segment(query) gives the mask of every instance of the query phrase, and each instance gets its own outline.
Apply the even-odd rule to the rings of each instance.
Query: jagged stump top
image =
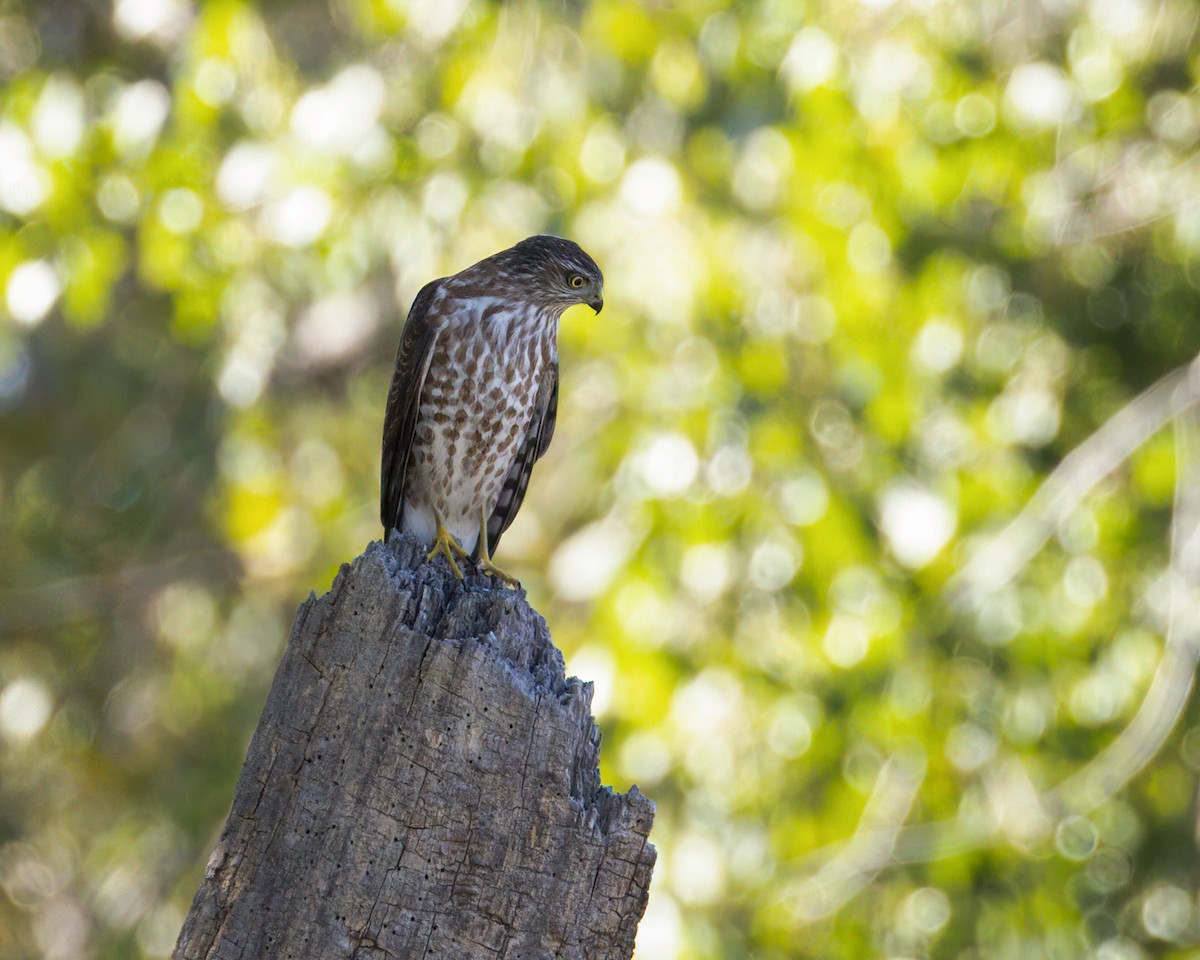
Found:
[[[520,594],[475,574],[459,582],[442,562],[428,563],[419,542],[404,536],[372,546],[340,571],[330,592],[302,605],[237,786],[231,814],[176,947],[177,958],[487,958],[491,960],[628,960],[647,896],[655,852],[647,841],[655,806],[634,787],[624,797],[599,784],[599,733],[590,715],[591,684],[567,677],[544,621]]]

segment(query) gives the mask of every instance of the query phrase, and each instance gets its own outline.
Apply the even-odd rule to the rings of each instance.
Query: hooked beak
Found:
[[[597,297],[587,302],[587,305],[591,307],[597,315],[601,312],[604,304],[603,297]]]

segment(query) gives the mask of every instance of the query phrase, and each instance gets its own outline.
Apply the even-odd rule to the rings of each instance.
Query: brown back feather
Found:
[[[400,523],[403,512],[406,472],[419,412],[421,394],[440,327],[439,319],[432,311],[432,304],[442,279],[425,284],[414,300],[403,329],[388,397],[384,423],[381,465],[381,496],[380,513],[387,541]]]

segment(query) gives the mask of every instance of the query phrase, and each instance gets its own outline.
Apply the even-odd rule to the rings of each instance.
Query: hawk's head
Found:
[[[541,306],[566,308],[579,303],[587,304],[599,313],[603,306],[603,275],[594,260],[577,244],[569,240],[549,235],[537,235],[528,238],[483,262],[501,272],[506,280],[518,288],[521,296]]]

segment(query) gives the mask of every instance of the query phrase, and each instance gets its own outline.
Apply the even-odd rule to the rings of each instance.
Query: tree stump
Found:
[[[329,593],[302,604],[237,785],[231,813],[175,947],[175,959],[416,960],[614,960],[631,957],[638,922],[645,908],[656,851],[647,841],[655,806],[634,787],[624,797],[599,784],[599,733],[590,715],[592,685],[564,675],[564,664],[543,620],[520,595],[474,573],[459,583],[441,560],[426,563],[420,543],[407,536],[376,544],[340,571]]]

